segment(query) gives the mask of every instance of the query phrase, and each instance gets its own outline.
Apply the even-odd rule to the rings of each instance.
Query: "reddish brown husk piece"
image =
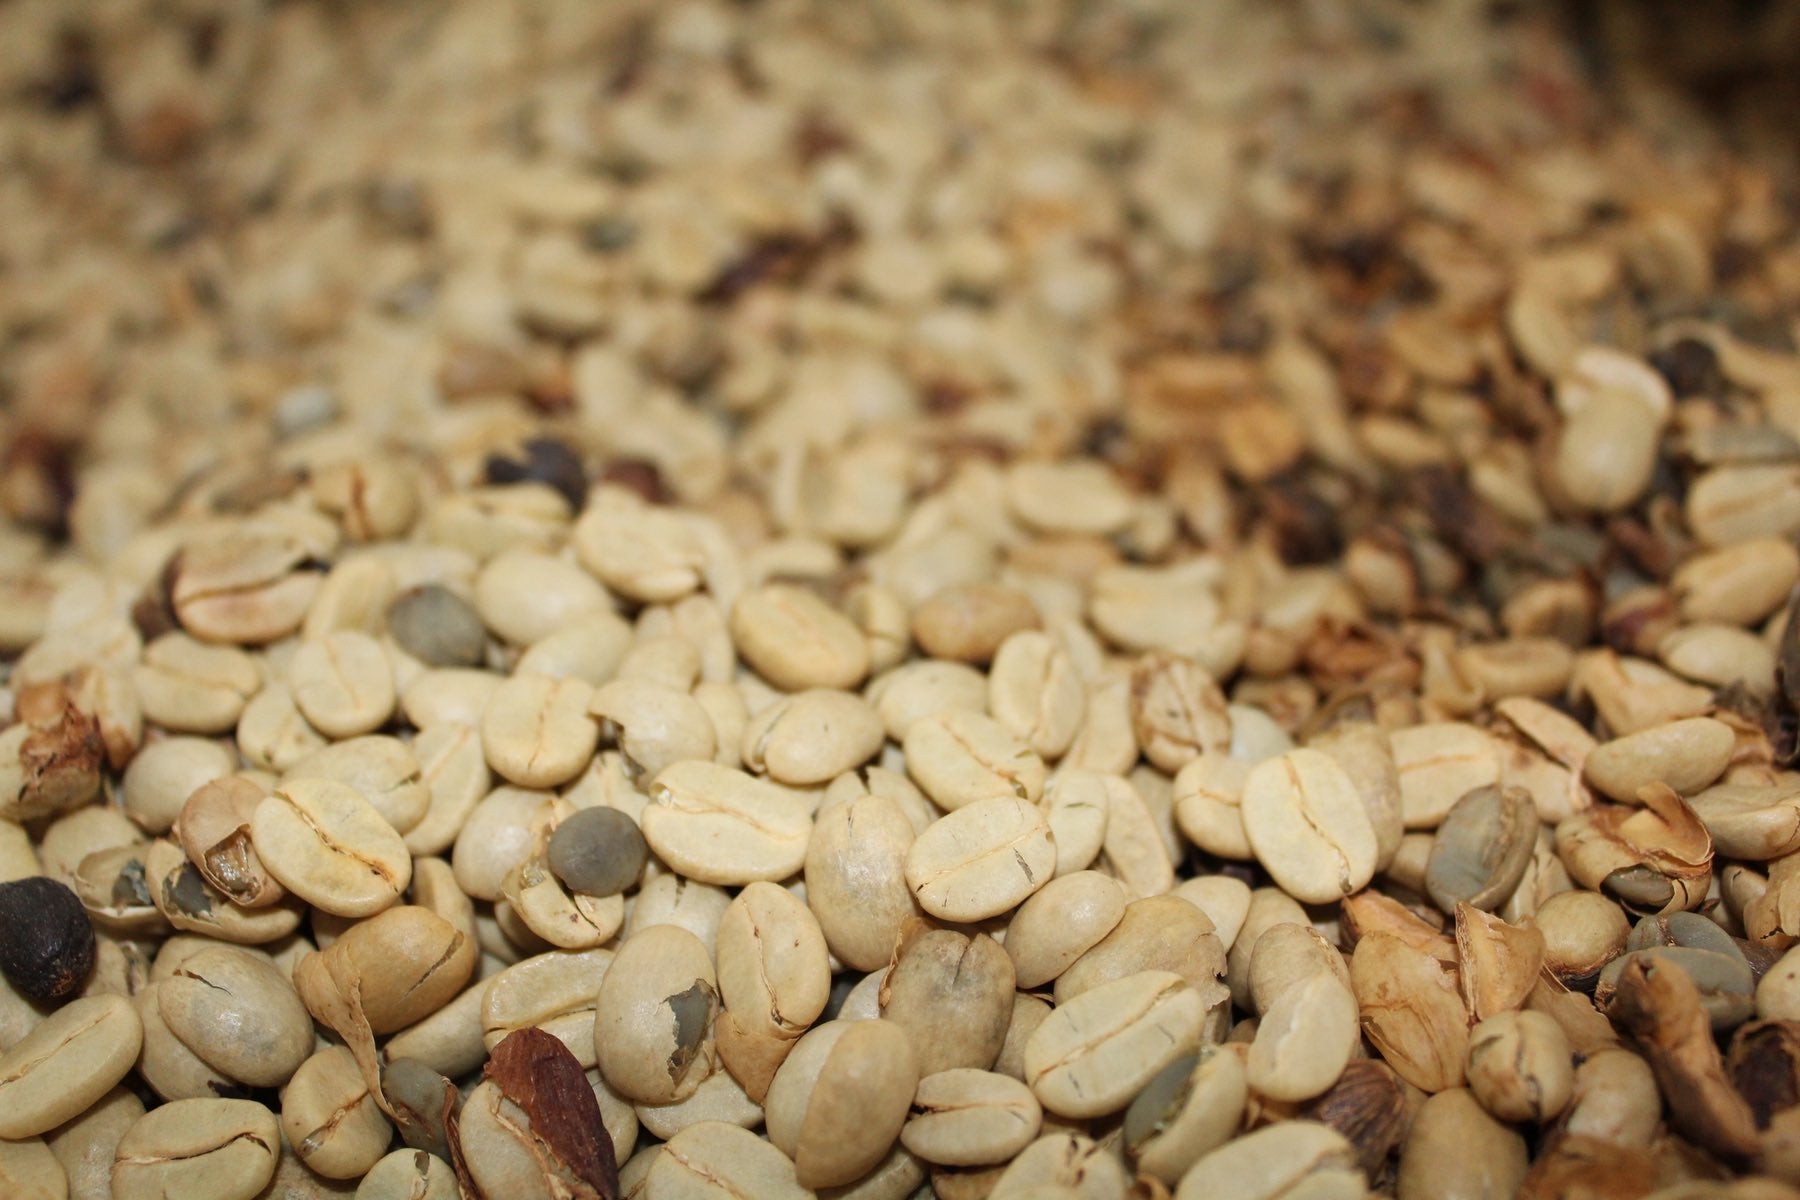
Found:
[[[576,1193],[577,1200],[618,1200],[618,1174],[612,1141],[605,1128],[597,1100],[580,1064],[558,1038],[532,1026],[515,1030],[495,1047],[483,1075],[527,1115],[532,1133],[585,1189]]]

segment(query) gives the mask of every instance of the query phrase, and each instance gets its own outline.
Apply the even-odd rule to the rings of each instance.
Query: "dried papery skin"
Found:
[[[1527,1010],[1545,1013],[1558,1022],[1576,1053],[1588,1055],[1598,1050],[1619,1046],[1619,1038],[1612,1023],[1596,1009],[1593,1001],[1584,993],[1569,990],[1545,971],[1538,977],[1524,1005]]]
[[[1341,904],[1347,943],[1353,948],[1356,940],[1375,932],[1387,933],[1449,966],[1458,962],[1458,947],[1453,939],[1416,912],[1381,892],[1368,889],[1346,897]]]
[[[1624,968],[1607,1014],[1634,1041],[1655,1072],[1676,1129],[1727,1160],[1744,1160],[1756,1153],[1756,1126],[1751,1108],[1730,1083],[1695,985],[1681,970],[1641,958]]]
[[[1665,785],[1655,784],[1640,790],[1641,808],[1603,804],[1565,819],[1556,828],[1557,852],[1576,884],[1607,893],[1637,913],[1657,913],[1691,909],[1704,901],[1711,879],[1712,841],[1689,805]]]
[[[511,1033],[493,1049],[483,1075],[528,1116],[531,1136],[549,1158],[547,1164],[571,1200],[617,1200],[619,1183],[612,1142],[602,1121],[599,1106],[582,1068],[562,1042],[542,1030],[528,1027]]]
[[[1574,1195],[1623,1200],[1648,1194],[1657,1184],[1653,1165],[1640,1150],[1585,1135],[1564,1135],[1540,1151],[1519,1191],[1519,1200],[1555,1200]]]
[[[1544,935],[1534,928],[1520,928],[1462,902],[1456,907],[1456,939],[1459,967],[1459,982],[1466,1005],[1477,1021],[1501,1012],[1518,1008],[1536,985],[1544,956]]]
[[[1374,1059],[1352,1059],[1331,1089],[1302,1107],[1296,1115],[1331,1126],[1351,1143],[1366,1174],[1374,1178],[1392,1150],[1402,1139],[1411,1114],[1402,1082],[1390,1067]]]
[[[1775,1115],[1800,1105],[1800,1024],[1789,1021],[1775,1020],[1753,1022],[1742,1025],[1733,1033],[1726,1061],[1726,1068],[1731,1081],[1749,1105],[1758,1129],[1767,1129]]]
[[[1388,934],[1375,932],[1361,940],[1351,960],[1351,976],[1365,1034],[1401,1078],[1427,1092],[1438,1092],[1461,1084],[1467,1052],[1469,1016],[1452,978],[1433,958]]]

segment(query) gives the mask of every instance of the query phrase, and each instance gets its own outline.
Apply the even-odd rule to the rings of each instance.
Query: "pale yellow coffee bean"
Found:
[[[1108,819],[1111,790],[1104,775],[1092,770],[1064,766],[1046,786],[1041,803],[1057,849],[1056,875],[1060,877],[1086,869],[1097,860],[1103,847]]]
[[[599,739],[599,725],[588,714],[593,691],[584,681],[519,673],[507,679],[492,694],[481,720],[481,741],[487,761],[496,773],[521,787],[548,788],[571,781],[588,765]]]
[[[201,639],[214,642],[268,643],[298,628],[320,585],[323,573],[303,566],[323,549],[295,532],[262,525],[243,525],[187,542],[172,567],[171,604],[183,628]]]
[[[1105,465],[1088,459],[1060,462],[1025,461],[1013,465],[1007,474],[1007,497],[1016,516],[1036,528],[1057,533],[1091,533],[1105,535],[1115,533],[1129,523],[1133,514],[1132,497]]]
[[[911,623],[913,637],[927,656],[937,659],[987,665],[1003,642],[1018,631],[1038,628],[1042,619],[1028,596],[1017,589],[992,582],[952,584],[929,595],[913,610]]]
[[[0,1192],[13,1200],[69,1200],[69,1184],[65,1170],[55,1155],[42,1139],[34,1138],[19,1140],[0,1140]]]
[[[1060,758],[1072,745],[1086,712],[1086,686],[1067,651],[1053,636],[1031,629],[1011,634],[995,653],[987,682],[987,709],[1006,730],[1048,762]]]
[[[1648,783],[1662,782],[1684,795],[1691,795],[1714,781],[1727,767],[1736,743],[1732,730],[1722,722],[1709,717],[1695,717],[1643,729],[1598,745],[1587,757],[1582,770],[1586,781],[1604,794],[1623,803],[1637,803],[1637,790]]]
[[[75,999],[42,1020],[0,1057],[0,1137],[15,1139],[38,1136],[80,1114],[119,1083],[137,1059],[143,1036],[143,1028],[130,1000],[111,994]]]
[[[1481,729],[1465,723],[1445,722],[1413,726],[1392,731],[1390,738],[1395,764],[1399,773],[1401,807],[1407,830],[1434,829],[1457,799],[1473,789],[1498,783],[1501,763],[1491,737]]]
[[[1101,675],[1096,669],[1096,676],[1088,680],[1084,720],[1061,764],[1065,769],[1079,768],[1107,773],[1128,771],[1140,756],[1132,720],[1132,704],[1129,674],[1116,669]]]
[[[132,672],[132,685],[145,718],[167,729],[185,733],[216,734],[235,728],[249,699],[260,689],[262,681],[254,660],[238,648],[204,644],[182,633],[168,633],[145,645],[142,662]]]
[[[10,822],[0,822],[0,882],[8,882],[40,874],[61,875],[67,882],[72,876],[73,872],[45,871],[30,836],[23,827]]]
[[[627,488],[612,485],[601,485],[571,531],[571,544],[582,564],[615,592],[641,603],[663,603],[683,597],[702,586],[706,557],[698,534],[682,513],[648,504]]]
[[[237,768],[231,752],[219,743],[196,737],[181,736],[162,739],[144,747],[125,770],[121,784],[125,812],[143,829],[152,835],[166,833],[175,823],[187,798],[200,786],[231,774]]]
[[[1633,397],[1608,390],[1597,393],[1566,420],[1559,439],[1555,462],[1556,478],[1564,493],[1580,507],[1601,512],[1615,512],[1632,504],[1649,485],[1657,455],[1659,424],[1647,418],[1643,406]]]
[[[480,801],[489,793],[493,782],[477,729],[458,723],[448,722],[421,729],[409,746],[419,769],[420,783],[427,788],[429,799],[421,820],[402,835],[405,845],[415,856],[441,854],[454,844],[456,837]]]
[[[1175,1059],[1143,1089],[1128,1108],[1122,1128],[1123,1146],[1141,1171],[1172,1187],[1200,1157],[1226,1142],[1237,1133],[1249,1094],[1242,1055],[1230,1047],[1203,1043],[1194,1054]]]
[[[793,1159],[801,1186],[816,1188],[847,1185],[860,1178],[885,1157],[899,1135],[919,1081],[917,1062],[906,1034],[893,1023],[878,1019],[852,1022],[832,1021],[805,1035],[782,1064],[768,1090],[765,1111],[770,1141]]]
[[[211,1098],[238,1084],[210,1067],[169,1030],[160,1015],[160,982],[152,982],[133,997],[133,1006],[142,1026],[142,1044],[136,1068],[139,1075],[155,1094],[166,1100]]]
[[[1105,865],[1136,898],[1161,895],[1173,888],[1175,877],[1173,857],[1176,852],[1171,800],[1165,778],[1148,769],[1127,779],[1116,776],[1102,776],[1107,790],[1107,821],[1102,844]],[[1146,786],[1142,792],[1133,780],[1142,781]]]
[[[272,1179],[280,1152],[280,1136],[274,1115],[260,1103],[234,1099],[192,1099],[174,1101],[149,1111],[130,1128],[118,1144],[112,1176],[114,1200],[162,1200],[175,1196],[204,1196],[218,1200],[251,1200]]]
[[[315,778],[331,779],[353,786],[397,832],[405,834],[417,826],[429,809],[431,794],[422,777],[421,766],[410,748],[395,736],[371,735],[338,742],[301,758],[282,774],[284,779]]]
[[[629,937],[655,924],[671,924],[687,930],[708,945],[715,945],[717,932],[731,897],[723,888],[696,882],[674,873],[664,873],[641,885],[627,919],[625,936]]]
[[[865,794],[821,810],[806,851],[804,863],[807,902],[816,917],[832,954],[854,970],[870,971],[887,964],[903,923],[919,911],[905,878],[906,855],[914,840],[914,829],[899,806],[885,795]]]
[[[1055,979],[1056,1003],[1063,1004],[1083,993],[1120,978],[1146,970],[1169,970],[1181,976],[1200,996],[1203,1008],[1210,1009],[1228,995],[1219,978],[1225,971],[1227,956],[1204,911],[1171,895],[1131,900],[1116,926]]]
[[[716,952],[720,993],[725,1009],[718,1021],[719,1052],[726,1066],[744,1083],[751,1097],[760,1098],[785,1054],[825,1010],[832,986],[825,939],[807,903],[773,883],[758,882],[750,884],[727,908],[718,931]]]
[[[1718,688],[1738,686],[1757,696],[1769,695],[1775,685],[1775,653],[1765,640],[1751,631],[1720,623],[1689,625],[1664,635],[1655,645],[1655,654],[1669,670],[1688,680]]]
[[[865,688],[865,698],[876,710],[885,726],[889,738],[902,742],[914,722],[941,712],[956,710],[979,713],[987,711],[989,684],[982,672],[966,664],[926,659],[914,659],[876,677]]]
[[[1227,956],[1227,983],[1234,1002],[1242,1009],[1253,1011],[1254,1005],[1249,979],[1255,949],[1263,934],[1275,926],[1288,923],[1304,926],[1311,924],[1306,910],[1296,901],[1278,888],[1264,887],[1252,890],[1239,933]]]
[[[580,951],[552,951],[520,960],[492,977],[478,1006],[477,1051],[490,1050],[514,1030],[529,1026],[543,1029],[564,1042],[585,1068],[595,1065],[594,1019],[597,991],[613,961],[614,951],[603,947]],[[461,996],[451,1006],[462,1005]],[[390,1057],[397,1055],[390,1044]]]
[[[1348,988],[1352,985],[1349,970],[1343,955],[1320,930],[1311,925],[1283,922],[1268,927],[1256,940],[1247,978],[1251,1011],[1259,1015],[1268,1012],[1279,996],[1291,986],[1309,980],[1313,975],[1328,974]]]
[[[1304,1196],[1324,1200],[1359,1200],[1367,1194],[1367,1185],[1350,1142],[1332,1127],[1305,1119],[1280,1122],[1239,1137],[1200,1157],[1186,1173],[1175,1193],[1177,1200],[1201,1200],[1217,1196],[1221,1200],[1260,1200],[1285,1196]]]
[[[1007,1162],[1038,1136],[1043,1112],[1035,1096],[1021,1081],[993,1072],[963,1068],[940,1072],[920,1079],[912,1101],[912,1113],[899,1135],[906,1149],[928,1162],[948,1166],[983,1166]]]
[[[1227,702],[1213,679],[1192,659],[1166,653],[1146,654],[1133,665],[1129,690],[1134,734],[1146,757],[1161,770],[1173,774],[1202,754],[1225,754],[1231,746],[1232,724]]]
[[[1468,1085],[1484,1108],[1503,1121],[1542,1122],[1558,1116],[1571,1099],[1574,1080],[1574,1054],[1561,1027],[1549,1015],[1535,1011],[1498,1013],[1475,1025],[1470,1032],[1467,1071]]]
[[[950,709],[921,719],[909,727],[903,746],[907,773],[939,807],[952,811],[977,801],[997,797],[1014,797],[1034,802],[1042,795],[1047,772],[1042,759],[991,717],[978,713]]]
[[[1335,1083],[1360,1042],[1359,1008],[1347,982],[1328,972],[1316,972],[1307,978],[1289,983],[1262,1012],[1246,1063],[1246,1080],[1258,1094],[1289,1102],[1308,1100],[1324,1093]]]
[[[786,584],[766,584],[742,593],[731,608],[730,629],[739,651],[751,667],[771,683],[784,690],[797,691],[810,687],[853,688],[859,684],[869,671],[869,650],[860,629],[848,618],[809,589]]]
[[[729,1070],[719,1070],[708,1076],[688,1099],[665,1105],[638,1104],[634,1106],[615,1096],[609,1102],[629,1115],[631,1139],[635,1140],[639,1126],[654,1137],[668,1140],[689,1126],[705,1121],[718,1121],[754,1131],[764,1123],[763,1106],[752,1099]],[[589,1079],[596,1082],[596,1097],[612,1094],[595,1070]],[[609,1118],[608,1100],[601,1098],[603,1120]]]
[[[602,584],[574,563],[538,551],[520,548],[503,552],[487,562],[475,580],[474,602],[483,622],[498,636],[514,645],[529,646],[589,612],[611,610],[612,604]]]
[[[322,910],[344,917],[367,917],[395,903],[411,881],[412,861],[399,835],[353,787],[327,780],[296,780],[278,787],[258,805],[251,819],[251,839],[264,866],[292,894]]]
[[[505,677],[493,672],[473,669],[446,668],[422,671],[406,685],[401,697],[401,711],[409,723],[422,730],[449,723],[478,727],[489,700]]]
[[[1688,800],[1718,854],[1764,862],[1800,851],[1800,787],[1790,783],[1770,785],[1722,783]]]
[[[876,712],[855,693],[825,689],[810,689],[772,703],[747,722],[742,738],[741,759],[750,770],[763,772],[777,782],[802,786],[827,782],[869,760],[879,752],[886,734]]]
[[[301,638],[315,639],[337,629],[353,629],[379,636],[386,628],[388,611],[397,590],[396,577],[391,566],[373,555],[342,559],[328,572],[301,627]]]
[[[1652,1068],[1637,1052],[1618,1047],[1601,1048],[1586,1056],[1575,1072],[1572,1095],[1564,1126],[1569,1134],[1594,1137],[1628,1149],[1641,1150],[1648,1148],[1661,1130],[1662,1100]]]
[[[601,722],[601,730],[607,740],[617,744],[631,778],[649,780],[668,765],[684,759],[712,759],[716,748],[714,726],[706,710],[686,691],[652,680],[634,677],[615,679],[594,690],[588,711]]]
[[[1045,1133],[1025,1148],[992,1182],[990,1195],[1034,1200],[1099,1200],[1128,1195],[1131,1181],[1115,1149],[1083,1135],[1063,1129]],[[941,1189],[949,1177],[941,1173],[934,1177],[934,1187]]]
[[[281,1126],[288,1145],[311,1170],[328,1179],[358,1179],[383,1158],[394,1131],[383,1114],[350,1051],[341,1046],[329,1046],[306,1058],[281,1090]]]
[[[1023,902],[1009,922],[1004,947],[1015,965],[1018,987],[1031,989],[1052,981],[1115,928],[1125,913],[1128,897],[1119,881],[1095,871],[1082,871],[1054,879]]]
[[[1241,811],[1248,840],[1259,861],[1288,893],[1307,903],[1330,903],[1362,888],[1373,876],[1377,849],[1372,824],[1349,776],[1333,759],[1315,750],[1299,749],[1257,765],[1245,780]]]
[[[1700,474],[1688,490],[1684,508],[1689,528],[1705,545],[1718,546],[1766,538],[1787,538],[1800,529],[1800,471],[1791,464],[1754,463],[1719,466]]]
[[[1183,834],[1203,850],[1216,856],[1238,860],[1250,860],[1255,856],[1244,828],[1241,807],[1243,788],[1252,766],[1249,762],[1222,754],[1203,754],[1184,765],[1175,777],[1173,787],[1174,814]]]
[[[383,725],[394,711],[397,697],[392,668],[379,642],[365,633],[340,629],[318,639],[301,642],[288,665],[287,680],[297,707],[311,725],[332,738],[345,738],[371,732]]]
[[[531,644],[520,656],[515,666],[515,673],[577,679],[597,688],[612,680],[632,646],[633,634],[631,627],[623,618],[609,611],[596,610],[577,617]]]
[[[491,981],[481,980],[473,983],[452,1001],[416,1024],[394,1035],[382,1048],[389,1059],[413,1058],[448,1078],[463,1075],[478,1068],[486,1057],[487,1049],[482,1040],[481,1011]],[[588,1043],[588,1057],[592,1058],[590,1030],[583,1028],[574,1037],[577,1043]],[[591,1006],[586,1019],[591,1026]]]
[[[1397,1191],[1400,1200],[1431,1200],[1516,1194],[1527,1173],[1527,1149],[1523,1138],[1514,1130],[1485,1113],[1469,1089],[1457,1087],[1432,1096],[1418,1109],[1401,1150]]]
[[[600,982],[593,1027],[595,1058],[608,1084],[624,1097],[638,1102],[662,1104],[687,1099],[711,1071],[712,1024],[717,1009],[718,989],[710,953],[695,936],[674,926],[656,925],[635,934],[623,941]]]
[[[1057,853],[1049,825],[1036,805],[1019,797],[996,797],[972,802],[934,823],[912,843],[905,857],[905,878],[923,910],[948,921],[973,922],[1010,910],[1053,878]]]
[[[117,1145],[127,1131],[146,1112],[145,1103],[126,1087],[116,1087],[80,1116],[46,1135],[46,1142],[65,1173],[71,1200],[109,1200],[111,1193],[111,1171]]]
[[[1370,721],[1345,721],[1309,739],[1308,748],[1322,751],[1335,760],[1350,776],[1369,814],[1377,843],[1377,870],[1385,869],[1393,857],[1405,832],[1399,774],[1386,733]]]
[[[1208,916],[1225,951],[1228,955],[1236,942],[1249,911],[1251,892],[1249,885],[1234,877],[1223,875],[1204,875],[1182,882],[1170,894],[1193,904]]]
[[[1173,972],[1145,971],[1093,988],[1054,1010],[1027,1042],[1024,1066],[1027,1082],[1047,1110],[1068,1117],[1092,1117],[1118,1111],[1167,1063],[1196,1046],[1206,1007],[1198,994]]]
[[[797,1183],[795,1163],[774,1146],[746,1130],[719,1122],[703,1122],[689,1127],[659,1148],[644,1177],[644,1196],[665,1200],[721,1200],[729,1196],[757,1197],[769,1200],[803,1200],[816,1194]]]
[[[1764,619],[1782,605],[1800,577],[1800,553],[1787,539],[1757,538],[1687,558],[1669,577],[1669,586],[1685,619],[1692,622],[1721,622],[1748,626]]]
[[[544,855],[538,853],[512,869],[502,881],[502,900],[527,930],[547,944],[566,949],[582,949],[597,946],[612,938],[624,923],[625,903],[621,893],[600,897],[572,890],[559,878]]]
[[[217,946],[203,949],[185,960],[159,988],[158,1007],[166,1027],[206,1063],[231,1078],[260,1088],[283,1084],[311,1052],[313,1041],[312,1021],[284,972],[238,947]]]
[[[1110,566],[1093,574],[1087,613],[1096,630],[1126,651],[1164,651],[1185,655],[1199,650],[1220,624],[1220,606],[1216,595],[1217,563],[1199,559],[1168,568],[1127,565]]]
[[[355,1200],[458,1200],[460,1193],[453,1168],[441,1158],[423,1150],[403,1149],[387,1154],[364,1176],[355,1193]]]
[[[805,807],[788,792],[744,773],[710,762],[691,760],[670,765],[654,779],[640,826],[651,849],[673,869],[689,879],[726,886],[785,879],[802,867],[813,825]]]

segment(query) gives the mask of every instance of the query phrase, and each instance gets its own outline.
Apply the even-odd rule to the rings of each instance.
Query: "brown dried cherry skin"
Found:
[[[602,1119],[597,1099],[578,1060],[558,1038],[534,1026],[517,1029],[495,1046],[484,1070],[484,1079],[495,1084],[505,1097],[525,1112],[532,1134],[567,1171],[590,1189],[593,1200],[617,1200],[619,1186],[614,1147]]]

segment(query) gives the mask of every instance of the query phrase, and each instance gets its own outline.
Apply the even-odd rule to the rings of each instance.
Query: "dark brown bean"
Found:
[[[19,993],[42,1003],[57,1003],[79,992],[93,971],[96,950],[94,932],[88,913],[69,886],[44,876],[33,876],[0,885],[0,972]]]

